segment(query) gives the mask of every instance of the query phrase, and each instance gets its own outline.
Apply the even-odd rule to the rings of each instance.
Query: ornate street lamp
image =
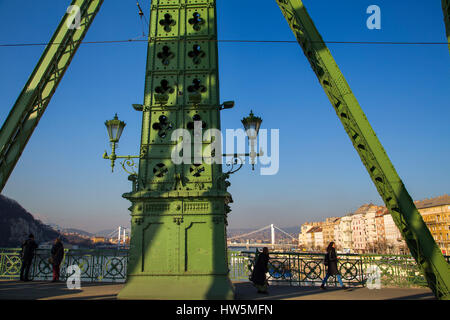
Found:
[[[125,126],[126,126],[126,123],[118,119],[117,113],[116,113],[113,119],[105,122],[105,127],[106,125],[108,133],[110,140],[110,142],[114,144],[118,142],[120,138]]]
[[[246,132],[249,139],[250,147],[250,154],[249,154],[252,166],[252,170],[254,170],[255,160],[257,156],[259,156],[255,151],[257,135],[258,135],[262,120],[260,117],[255,117],[252,111],[252,109],[249,116],[242,119],[241,121],[244,127]],[[261,150],[261,154],[262,156],[262,152]]]
[[[111,166],[113,172],[114,170],[115,160],[119,158],[127,159],[123,161],[120,163],[126,172],[132,175],[137,174],[134,172],[130,172],[125,168],[125,164],[130,167],[134,167],[135,165],[133,158],[140,158],[140,156],[117,156],[115,153],[116,145],[119,141],[126,124],[125,122],[119,120],[117,114],[115,114],[114,118],[105,122],[105,126],[106,126],[112,150],[110,156],[108,156],[107,151],[103,155],[103,159],[111,159]]]
[[[249,116],[243,118],[241,121],[247,134],[249,141],[250,149],[250,153],[238,154],[223,154],[223,156],[232,157],[232,160],[225,165],[230,166],[230,170],[226,173],[231,174],[236,172],[242,168],[244,161],[243,157],[250,157],[250,162],[252,165],[252,171],[254,168],[256,157],[262,156],[264,155],[262,150],[258,153],[256,153],[256,141],[262,121],[261,117],[256,117],[251,110]],[[236,169],[234,168],[236,165],[240,165]]]
[[[251,109],[249,116],[242,119],[241,121],[248,135],[250,130],[250,132],[252,139],[256,139],[257,136],[262,122],[262,119],[259,117],[255,117]],[[249,137],[250,139],[250,134]]]

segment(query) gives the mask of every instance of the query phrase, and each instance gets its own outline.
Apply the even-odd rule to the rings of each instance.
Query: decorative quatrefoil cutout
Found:
[[[169,99],[169,94],[173,93],[175,90],[174,88],[170,86],[168,81],[164,79],[160,82],[160,86],[156,87],[155,90],[155,96],[154,96],[156,103],[163,105],[167,103]]]
[[[207,88],[203,85],[202,85],[200,80],[196,79],[194,79],[192,83],[192,85],[188,86],[187,90],[190,94],[188,96],[188,100],[189,102],[195,104],[193,105],[198,105],[202,100],[202,93],[206,92]]]
[[[160,25],[164,27],[164,29],[166,32],[170,32],[172,29],[172,27],[176,25],[176,21],[171,18],[173,17],[169,14],[167,12],[164,16],[164,19],[160,20],[159,23]]]
[[[193,27],[193,29],[198,32],[205,23],[205,21],[198,12],[196,12],[193,14],[193,18],[189,19],[188,21]]]
[[[168,170],[166,166],[162,163],[158,163],[153,169],[153,172],[156,177],[161,178],[165,176],[168,172]]]
[[[162,51],[157,54],[157,56],[160,60],[161,59],[162,64],[166,66],[170,64],[170,60],[174,58],[175,56],[176,55],[172,52],[171,52],[169,47],[168,46],[164,46],[162,49]]]
[[[205,167],[201,164],[193,164],[192,166],[191,164],[190,171],[191,175],[198,178],[199,177],[200,177],[205,170]]]
[[[160,121],[158,122],[153,123],[152,127],[153,129],[158,131],[158,136],[163,139],[167,136],[168,133],[173,127],[172,123],[168,121],[168,119],[165,115],[161,115],[158,120]]]
[[[207,54],[203,51],[201,49],[200,45],[196,44],[195,44],[192,51],[188,52],[188,56],[191,58],[192,58],[194,64],[197,65],[201,63],[201,59],[205,57],[206,55]]]
[[[201,116],[199,114],[195,114],[192,119],[194,121],[188,122],[187,127],[187,129],[193,130],[194,128],[194,122],[197,121],[201,121],[202,125],[202,129],[205,129],[207,126],[206,122],[202,121]]]
[[[170,94],[174,92],[174,88],[170,86],[169,87],[169,83],[167,80],[163,79],[160,83],[160,86],[159,86],[155,88],[155,92],[159,94]]]
[[[192,85],[188,86],[188,92],[192,93],[199,94],[206,92],[207,90],[205,86],[201,84],[201,81],[197,79],[194,79],[192,83]]]

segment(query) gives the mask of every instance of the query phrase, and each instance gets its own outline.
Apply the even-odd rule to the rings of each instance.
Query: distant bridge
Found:
[[[279,248],[277,249],[284,248],[290,248],[297,243],[298,239],[273,224],[261,228],[244,234],[231,237],[227,239],[228,247],[264,247]],[[248,236],[257,234],[270,229],[270,243],[255,243],[257,242],[251,243],[250,241],[242,242],[232,241],[236,240],[248,237]],[[294,243],[276,243],[276,230],[280,232],[284,235],[292,239]]]
[[[126,246],[126,238],[130,233],[130,229],[122,226],[119,226],[118,228],[108,234],[107,237],[108,238],[112,239],[117,237],[117,245],[119,248],[125,246]]]

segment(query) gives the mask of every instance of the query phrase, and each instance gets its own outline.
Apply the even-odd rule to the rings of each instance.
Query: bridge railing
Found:
[[[380,270],[382,286],[405,287],[426,286],[425,280],[412,257],[406,255],[338,254],[338,267],[344,283],[349,286],[365,286],[370,275],[369,270],[375,267]],[[128,249],[103,249],[99,250],[67,249],[60,270],[60,277],[63,281],[67,279],[67,267],[71,265],[79,265],[81,272],[81,282],[125,282],[127,271]],[[326,273],[326,268],[323,263],[324,253],[270,252],[268,280],[270,284],[285,284],[305,286],[314,286],[320,284]],[[231,281],[248,281],[255,261],[255,251],[233,251],[229,250],[228,259]],[[21,266],[20,249],[0,249],[0,280],[12,279],[19,279]],[[30,269],[30,279],[42,281],[52,280],[52,268],[48,260],[50,256],[50,249],[38,249]],[[328,285],[337,285],[337,279],[331,277],[328,281]],[[450,256],[446,256],[446,261],[450,263]]]
[[[338,267],[345,285],[350,286],[365,286],[374,276],[374,270],[379,270],[381,287],[419,287],[428,286],[414,259],[410,256],[404,255],[347,254],[338,254]],[[326,275],[326,267],[324,263],[324,253],[275,252],[270,253],[269,270],[267,277],[269,284],[284,284],[304,286],[319,286]],[[248,281],[252,272],[256,253],[251,251],[229,253],[230,271],[230,278],[233,280]],[[327,285],[337,286],[338,282],[336,277],[330,277]],[[445,256],[446,260],[450,263],[450,256]]]
[[[97,250],[65,249],[65,255],[60,267],[60,280],[67,280],[67,266],[76,265],[81,269],[81,282],[124,282],[126,279],[127,269],[128,250],[124,249],[105,249]],[[0,249],[0,279],[19,279],[20,275],[21,261],[20,255],[21,249]],[[29,277],[33,280],[42,280],[44,281],[52,279],[52,266],[48,260],[51,255],[49,249],[37,249],[30,271]]]

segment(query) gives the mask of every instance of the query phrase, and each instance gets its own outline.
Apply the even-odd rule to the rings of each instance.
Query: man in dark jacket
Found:
[[[21,256],[22,260],[22,264],[20,272],[20,280],[23,281],[30,281],[29,277],[28,279],[29,274],[29,270],[31,266],[35,251],[38,246],[34,240],[34,235],[30,234],[27,240],[24,241],[22,245],[22,251]]]
[[[55,239],[55,243],[53,246],[51,250],[52,260],[53,274],[53,278],[52,282],[56,282],[59,281],[60,271],[60,265],[63,259],[64,255],[64,248],[62,243],[59,237]]]
[[[258,291],[258,293],[262,293],[267,294],[267,288],[268,286],[266,278],[266,274],[268,271],[268,265],[269,259],[268,248],[264,247],[262,253],[258,255],[256,262],[254,266],[252,274],[250,279],[254,284]]]

